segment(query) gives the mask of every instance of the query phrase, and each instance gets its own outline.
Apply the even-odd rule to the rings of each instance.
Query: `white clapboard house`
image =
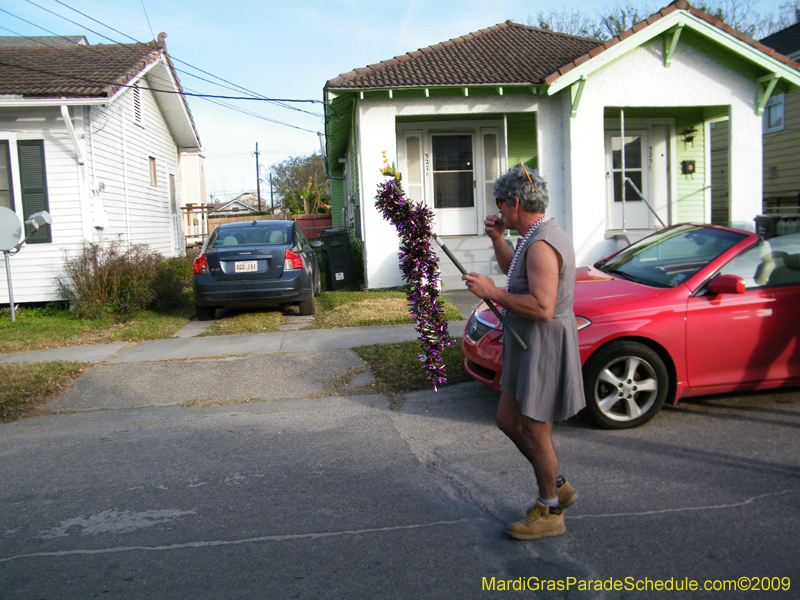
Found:
[[[198,133],[161,34],[157,40],[146,44],[93,45],[61,43],[59,38],[37,38],[38,45],[23,45],[28,38],[20,38],[20,45],[0,44],[0,204],[14,211],[23,222],[33,212],[48,210],[53,224],[36,232],[22,251],[10,259],[15,302],[40,302],[60,300],[54,280],[62,274],[65,254],[75,254],[85,242],[108,244],[117,239],[124,244],[144,244],[168,257],[185,253],[180,210],[181,156],[201,151]],[[9,303],[6,272],[0,274],[0,305]]]

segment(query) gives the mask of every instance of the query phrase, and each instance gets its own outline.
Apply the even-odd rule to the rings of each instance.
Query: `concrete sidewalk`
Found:
[[[379,343],[394,343],[417,339],[418,335],[413,324],[404,325],[291,331],[259,334],[178,338],[128,344],[123,343],[90,345],[27,353],[0,355],[0,363],[72,360],[95,363],[130,363],[182,359],[291,352],[317,352],[351,348]],[[466,321],[449,322],[448,330],[452,336],[462,336]]]

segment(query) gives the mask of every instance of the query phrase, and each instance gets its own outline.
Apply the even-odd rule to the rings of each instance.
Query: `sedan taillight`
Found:
[[[208,273],[209,271],[206,255],[202,253],[199,257],[194,260],[193,267],[193,274],[199,274]]]
[[[303,267],[302,257],[298,254],[288,249],[285,252],[284,270],[302,269]]]

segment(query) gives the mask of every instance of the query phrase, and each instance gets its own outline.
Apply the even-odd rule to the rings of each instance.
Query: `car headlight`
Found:
[[[576,316],[576,322],[577,330],[579,331],[582,329],[587,327],[592,324],[592,322],[584,317]]]

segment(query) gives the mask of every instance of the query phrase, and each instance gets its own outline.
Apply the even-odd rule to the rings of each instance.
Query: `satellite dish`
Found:
[[[17,214],[13,211],[5,207],[0,207],[0,251],[4,252],[14,248],[21,242],[23,229],[22,224]]]

